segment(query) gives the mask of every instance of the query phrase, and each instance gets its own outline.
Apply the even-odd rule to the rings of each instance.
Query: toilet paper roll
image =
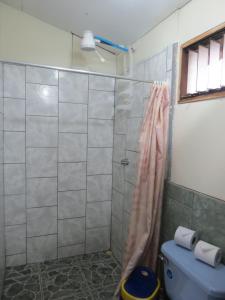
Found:
[[[195,246],[197,241],[198,241],[198,236],[197,232],[187,228],[180,226],[176,230],[174,238],[176,244],[181,246],[190,250],[193,250],[194,246]]]
[[[222,257],[222,251],[220,248],[210,244],[203,241],[199,241],[196,245],[195,249],[194,250],[194,254],[196,258],[214,267],[218,266],[220,264]]]

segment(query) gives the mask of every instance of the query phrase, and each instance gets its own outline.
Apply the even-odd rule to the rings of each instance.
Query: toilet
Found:
[[[200,261],[196,260],[192,252],[177,245],[176,245],[174,241],[169,241],[162,244],[161,251],[163,255],[164,267],[164,277],[166,292],[170,300],[225,300],[225,265],[221,264],[218,267],[214,268]]]

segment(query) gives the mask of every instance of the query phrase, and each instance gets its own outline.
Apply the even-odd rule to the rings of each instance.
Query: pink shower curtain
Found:
[[[140,152],[137,183],[134,194],[128,237],[124,254],[123,269],[121,281],[129,275],[135,267],[139,264],[151,267],[154,271],[156,268],[160,230],[162,203],[162,198],[164,181],[167,146],[168,126],[169,104],[169,94],[167,84],[161,85],[154,85],[147,106],[141,132],[139,146]]]

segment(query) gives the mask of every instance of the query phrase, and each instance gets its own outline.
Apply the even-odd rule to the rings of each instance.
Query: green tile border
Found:
[[[172,182],[168,181],[165,184],[164,197],[162,221],[161,242],[173,239],[174,233],[177,227],[180,225],[199,231],[201,239],[205,241],[213,244],[219,247],[223,250],[223,261],[225,264],[225,201],[209,196],[176,184]]]

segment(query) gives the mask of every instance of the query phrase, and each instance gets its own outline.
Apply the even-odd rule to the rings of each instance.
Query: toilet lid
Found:
[[[225,299],[225,265],[221,264],[215,268],[212,267],[200,261],[196,260],[192,252],[177,245],[176,245],[174,241],[168,241],[162,245],[161,250],[164,255],[174,264],[184,272],[189,278],[195,282],[204,289],[207,295],[220,298]]]

